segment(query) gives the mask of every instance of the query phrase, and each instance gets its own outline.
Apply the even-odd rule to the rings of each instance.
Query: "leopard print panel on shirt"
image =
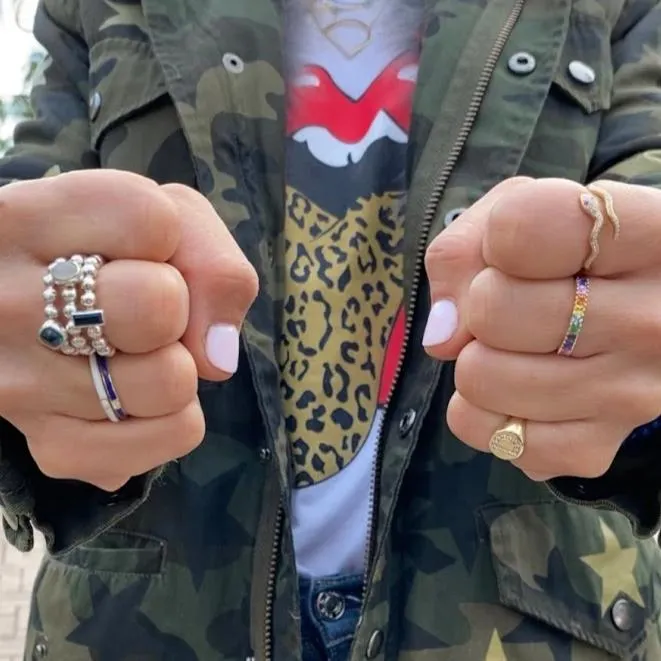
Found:
[[[283,327],[280,354],[283,396],[288,434],[292,444],[297,488],[318,483],[336,474],[353,459],[365,443],[375,415],[387,341],[402,298],[402,268],[401,243],[403,236],[402,209],[404,194],[388,193],[358,199],[342,218],[333,216],[290,187],[287,191],[285,262],[287,272]]]

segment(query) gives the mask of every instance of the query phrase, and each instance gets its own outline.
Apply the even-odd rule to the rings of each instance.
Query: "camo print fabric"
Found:
[[[110,497],[82,484],[52,481],[38,472],[21,435],[4,422],[0,431],[0,494],[6,535],[19,549],[30,550],[34,526],[45,533],[50,548],[36,583],[25,659],[49,658],[58,661],[135,661],[300,660],[297,589],[287,504],[292,474],[283,424],[275,344],[282,313],[282,263],[284,99],[280,5],[269,0],[42,0],[35,32],[50,53],[33,93],[37,119],[18,128],[16,149],[0,165],[0,184],[84,168],[117,168],[194,186],[208,197],[260,274],[261,293],[247,320],[239,371],[228,385],[200,384],[209,430],[202,446],[185,459],[142,477]],[[429,304],[424,281],[417,296],[406,362],[384,426],[375,545],[362,617],[351,658],[390,661],[655,661],[661,658],[661,557],[651,535],[659,519],[661,447],[658,431],[629,438],[609,473],[597,480],[558,480],[551,488],[529,482],[516,469],[463,446],[444,425],[444,410],[453,387],[452,365],[439,365],[426,358],[419,344]],[[652,0],[528,0],[495,67],[480,110],[434,215],[429,241],[459,209],[468,206],[499,181],[518,173],[586,180],[599,176],[661,187],[661,4]],[[411,183],[404,241],[405,289],[410,300],[424,211],[465,119],[478,78],[517,0],[429,0],[430,19],[424,38],[409,157]],[[525,75],[511,71],[510,57],[522,52],[535,56],[535,67]],[[568,71],[575,59],[595,69],[594,83],[580,83]],[[284,503],[280,543],[274,536],[280,500]],[[277,569],[270,586],[270,560]]]

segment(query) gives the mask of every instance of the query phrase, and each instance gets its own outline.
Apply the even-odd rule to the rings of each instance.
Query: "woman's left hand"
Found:
[[[568,328],[576,293],[575,275],[581,272],[590,252],[591,219],[579,202],[586,188],[569,180],[514,178],[495,187],[431,243],[426,254],[426,268],[431,287],[432,309],[423,342],[429,355],[441,360],[456,360],[455,388],[447,413],[450,428],[459,439],[481,451],[489,451],[490,437],[512,417],[525,420],[525,450],[514,463],[535,481],[561,476],[598,477],[608,470],[622,442],[634,428],[661,415],[661,190],[605,181],[598,186],[611,194],[622,231],[616,241],[603,205],[605,223],[599,238],[600,252],[589,271],[591,287],[583,326],[571,357],[557,355]]]

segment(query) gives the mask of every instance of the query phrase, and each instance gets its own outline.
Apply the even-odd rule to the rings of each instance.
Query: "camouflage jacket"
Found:
[[[411,187],[404,241],[409,341],[383,429],[378,498],[365,600],[351,658],[396,661],[588,661],[661,659],[661,559],[651,535],[659,518],[661,444],[655,431],[630,437],[607,475],[595,480],[564,479],[547,486],[532,483],[511,466],[468,449],[447,430],[443,413],[453,385],[453,368],[425,357],[420,342],[429,302],[421,261],[426,245],[456,214],[501,180],[517,173],[586,181],[599,175],[661,187],[661,2],[647,0],[428,0],[431,17],[424,39],[410,147]],[[132,482],[111,496],[82,484],[50,480],[38,471],[20,434],[5,423],[0,431],[0,495],[6,536],[21,550],[31,549],[34,528],[44,531],[50,549],[37,578],[25,658],[57,661],[220,660],[296,661],[300,656],[297,592],[288,503],[290,472],[274,344],[280,317],[282,264],[278,247],[283,220],[284,91],[279,3],[267,0],[42,0],[35,32],[50,54],[33,94],[37,118],[18,128],[16,149],[0,165],[0,182],[47,176],[74,169],[103,167],[135,171],[161,182],[184,182],[208,197],[260,274],[261,292],[246,321],[239,372],[228,384],[199,384],[208,430],[203,446],[184,459]]]

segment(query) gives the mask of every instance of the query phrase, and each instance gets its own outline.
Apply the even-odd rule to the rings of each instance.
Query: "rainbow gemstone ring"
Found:
[[[558,355],[567,356],[571,356],[575,348],[578,338],[583,327],[589,299],[590,287],[590,278],[580,275],[575,277],[576,285],[574,304],[568,328],[562,343],[557,351]]]

